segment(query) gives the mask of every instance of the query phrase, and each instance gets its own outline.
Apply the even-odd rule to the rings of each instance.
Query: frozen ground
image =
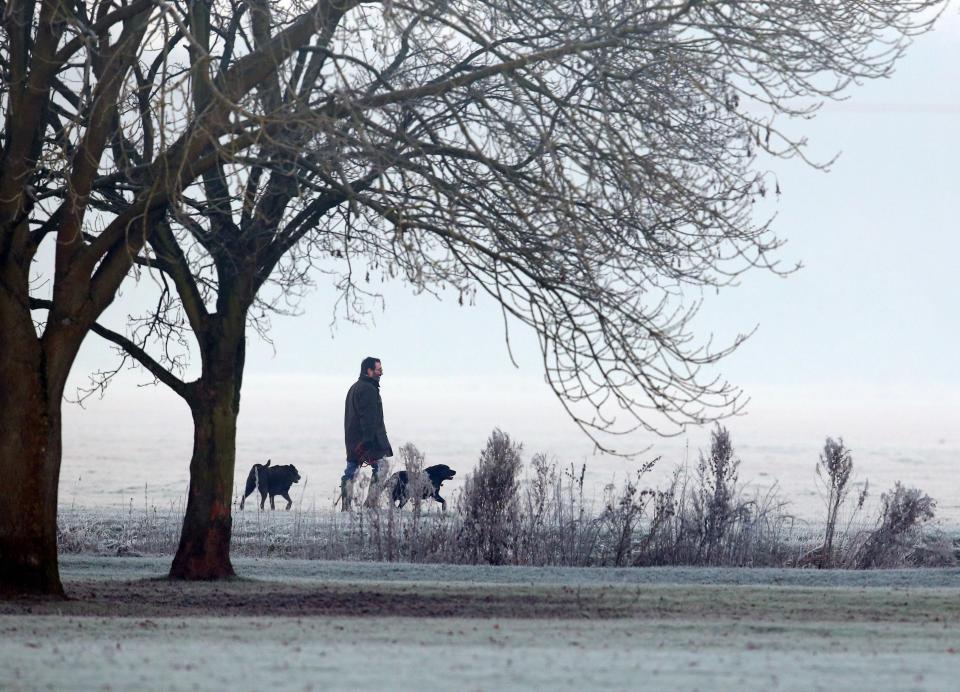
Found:
[[[960,569],[862,572],[720,569],[537,569],[273,560],[237,560],[234,565],[245,578],[225,583],[182,584],[161,580],[169,559],[63,557],[62,573],[70,601],[0,602],[0,688],[7,689],[307,689],[614,689],[747,690],[790,689],[956,690],[960,672]]]

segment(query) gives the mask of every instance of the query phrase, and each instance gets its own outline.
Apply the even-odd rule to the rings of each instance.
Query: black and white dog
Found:
[[[421,472],[421,477],[415,485],[419,485],[422,499],[426,499],[431,497],[440,503],[444,511],[446,510],[446,501],[440,495],[441,484],[445,481],[450,480],[456,475],[456,471],[443,464],[428,467]],[[402,508],[410,498],[410,493],[414,491],[414,481],[409,478],[408,472],[404,470],[390,475],[383,488],[390,490],[392,502],[396,503],[398,508]]]

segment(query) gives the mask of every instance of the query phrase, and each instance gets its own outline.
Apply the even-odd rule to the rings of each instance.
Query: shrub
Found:
[[[707,564],[713,564],[716,553],[723,541],[725,535],[738,513],[734,502],[737,496],[738,471],[740,460],[734,458],[732,442],[728,430],[718,424],[711,434],[711,447],[709,457],[704,457],[701,451],[697,470],[696,485],[693,490],[693,512],[696,532],[699,538],[697,553],[698,559],[702,557]]]
[[[496,428],[488,439],[475,472],[466,478],[459,505],[463,520],[460,542],[464,552],[468,553],[474,562],[485,562],[496,565],[508,562],[519,538],[520,511],[519,492],[519,476],[522,468],[521,457],[522,445],[513,442],[507,434]]]

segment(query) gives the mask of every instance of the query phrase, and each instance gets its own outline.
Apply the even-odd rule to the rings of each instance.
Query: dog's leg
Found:
[[[394,474],[388,481],[389,487],[390,501],[392,505],[398,508],[402,508],[402,497],[403,485],[398,474]]]
[[[446,512],[446,502],[440,495],[438,489],[433,495],[434,499],[436,499],[441,505],[443,512]]]
[[[341,504],[341,511],[346,512],[350,511],[350,507],[352,499],[353,489],[353,481],[348,479],[346,476],[341,479],[341,498],[340,496]]]
[[[264,508],[267,496],[265,492],[261,492],[261,500],[260,509],[264,511]]]
[[[275,510],[275,496],[276,495],[270,494],[269,498],[270,500],[271,510]]]
[[[292,506],[292,500],[289,496],[287,492],[281,494],[282,497],[287,500],[287,505],[285,509],[290,510]]]

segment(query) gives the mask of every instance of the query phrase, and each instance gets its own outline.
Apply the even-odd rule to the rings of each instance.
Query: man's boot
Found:
[[[380,479],[385,477],[388,472],[389,467],[383,458],[377,461],[371,464],[372,475],[370,484],[364,506],[368,508],[373,508],[378,507],[381,493]]]
[[[345,478],[342,478],[341,483],[341,511],[346,512],[350,511],[352,485],[349,479]]]

